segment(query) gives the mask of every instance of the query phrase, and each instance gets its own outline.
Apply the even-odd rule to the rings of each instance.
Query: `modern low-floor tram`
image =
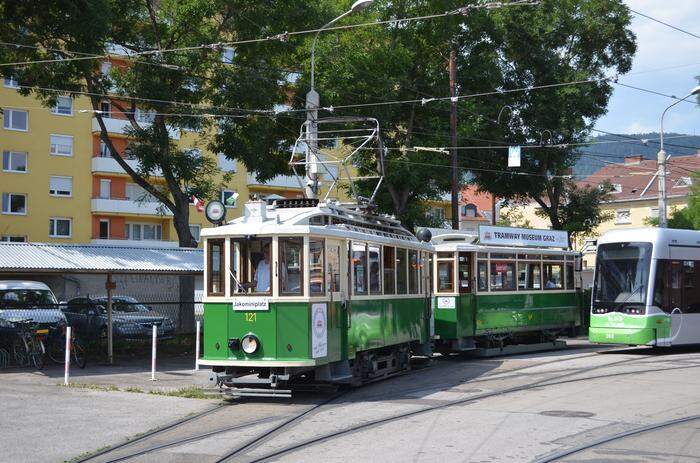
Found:
[[[580,324],[582,303],[577,252],[563,249],[526,247],[489,246],[475,243],[477,236],[461,233],[445,233],[433,237],[432,242],[436,251],[433,266],[433,280],[435,299],[435,348],[444,353],[494,349],[502,354],[507,346],[543,344],[552,343],[559,335],[572,333]]]
[[[700,231],[651,228],[640,228],[609,231],[598,239],[591,309],[589,336],[590,342],[635,345],[668,346],[700,344]]]
[[[407,368],[411,354],[429,354],[431,335],[430,287],[428,263],[432,249],[428,243],[421,242],[392,218],[368,213],[361,208],[334,202],[320,203],[316,200],[280,200],[271,205],[259,201],[246,203],[244,216],[225,225],[203,230],[205,255],[204,354],[199,363],[213,368],[212,381],[232,387],[237,395],[290,394],[288,386],[296,382],[360,383]]]

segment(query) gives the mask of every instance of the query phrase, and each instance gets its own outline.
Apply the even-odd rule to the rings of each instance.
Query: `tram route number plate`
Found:
[[[456,307],[456,298],[452,297],[438,297],[437,300],[437,308],[440,309],[455,309]]]
[[[269,298],[263,297],[236,297],[232,302],[232,309],[235,311],[242,311],[246,312],[257,311],[269,311]]]

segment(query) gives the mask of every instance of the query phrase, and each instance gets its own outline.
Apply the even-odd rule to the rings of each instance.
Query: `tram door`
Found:
[[[347,298],[348,292],[347,279],[342,276],[348,274],[347,265],[347,261],[343,252],[344,242],[333,240],[327,240],[327,267],[328,289],[330,297],[329,308],[329,322],[330,333],[328,341],[329,345],[329,352],[336,352],[342,358],[346,358],[347,354]]]
[[[668,299],[667,306],[671,313],[671,344],[693,344],[700,343],[700,286],[700,268],[696,268],[696,263],[700,264],[698,261],[679,261],[673,260],[668,262],[667,269],[667,289]]]

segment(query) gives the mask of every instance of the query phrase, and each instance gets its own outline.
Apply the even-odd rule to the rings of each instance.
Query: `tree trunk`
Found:
[[[195,277],[191,275],[180,275],[179,282],[178,332],[181,334],[192,334],[195,330],[195,315],[194,311],[195,285]],[[174,227],[178,236],[179,246],[183,248],[196,248],[197,244],[192,235],[189,228],[189,201],[181,194],[180,197],[175,199],[177,207],[177,211],[174,215]]]

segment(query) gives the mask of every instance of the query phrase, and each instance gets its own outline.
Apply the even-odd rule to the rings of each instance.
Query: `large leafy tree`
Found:
[[[484,120],[484,132],[509,144],[539,146],[523,149],[521,168],[507,168],[504,150],[478,150],[479,161],[491,169],[475,170],[475,178],[480,187],[503,198],[525,198],[537,202],[554,229],[568,229],[573,216],[582,232],[590,226],[584,224],[600,221],[599,208],[585,208],[590,217],[581,217],[580,200],[589,205],[597,192],[580,190],[568,178],[577,158],[575,145],[586,141],[590,130],[597,119],[604,114],[612,89],[611,76],[629,71],[636,47],[634,34],[629,30],[630,16],[628,8],[619,0],[543,0],[536,8],[495,10],[488,18],[501,78],[498,85],[506,89],[548,85],[555,86],[528,91],[507,93],[482,100],[491,104],[490,114],[495,115],[499,108],[509,107],[501,121]],[[571,85],[555,84],[581,82]]]
[[[290,118],[272,118],[264,111],[286,102],[285,82],[289,73],[285,65],[292,44],[275,41],[252,43],[230,50],[223,59],[223,46],[198,46],[260,37],[305,26],[312,4],[302,0],[269,1],[235,0],[62,0],[52,1],[20,0],[0,4],[0,41],[21,45],[16,47],[0,47],[0,63],[29,62],[35,63],[0,68],[0,73],[14,75],[22,85],[20,93],[36,95],[47,107],[53,105],[59,95],[88,95],[104,142],[110,154],[135,182],[160,201],[174,215],[174,225],[181,247],[197,246],[189,230],[189,200],[193,194],[205,199],[214,196],[223,178],[215,161],[173,141],[172,133],[182,131],[199,136],[198,145],[237,159],[263,180],[285,171]],[[100,112],[101,102],[106,100],[129,120],[130,155],[139,160],[139,168],[131,169],[109,138],[105,114]],[[114,63],[109,74],[100,73],[100,64],[110,54]],[[151,116],[148,122],[138,116],[137,109]],[[156,173],[164,178],[165,183],[155,180]],[[189,50],[167,51],[193,47]]]

